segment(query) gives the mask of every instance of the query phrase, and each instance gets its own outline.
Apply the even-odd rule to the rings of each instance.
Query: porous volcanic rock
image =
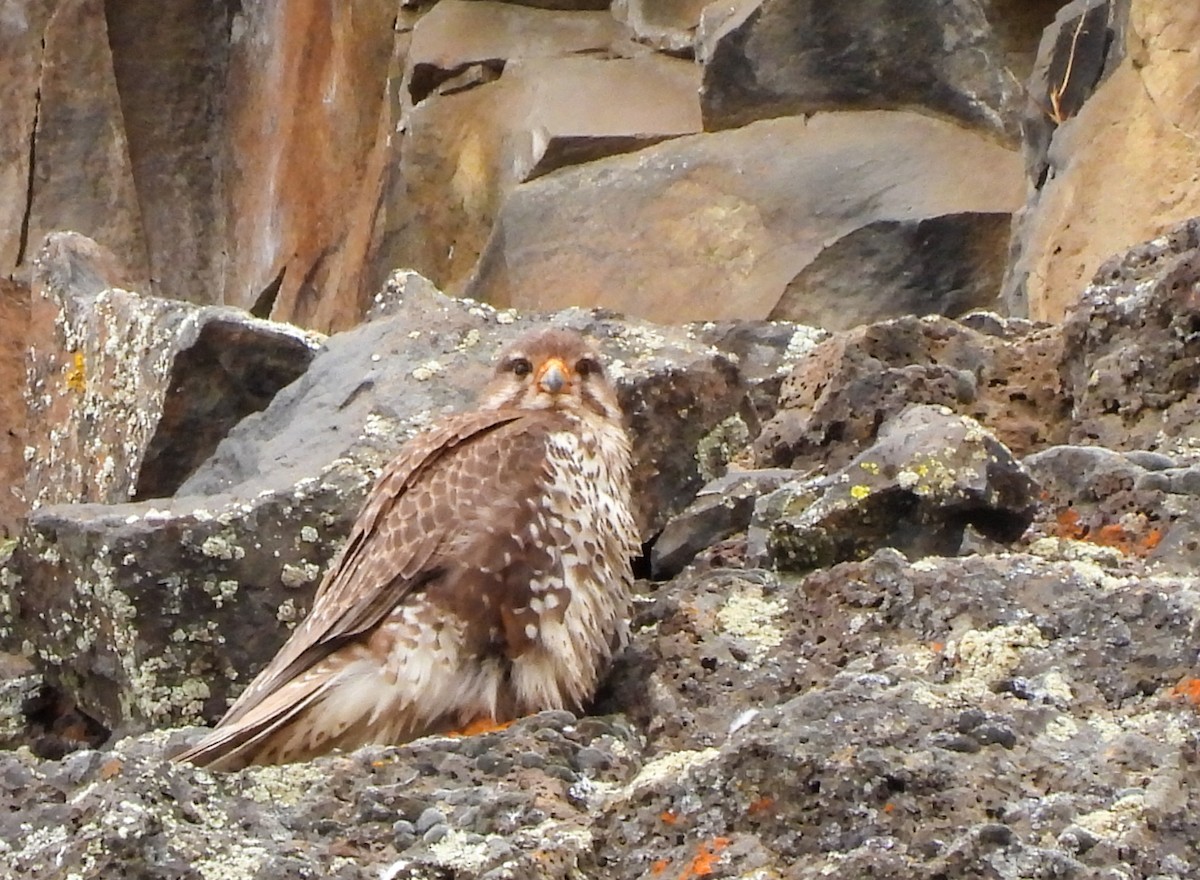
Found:
[[[884,424],[875,443],[838,472],[785,485],[757,501],[748,536],[749,558],[774,569],[804,571],[862,557],[881,547],[896,547],[916,559],[931,554],[949,555],[957,551],[967,525],[997,541],[1016,541],[1034,518],[1034,483],[1005,446],[975,420],[954,414],[943,406],[915,405]]]
[[[1064,322],[1063,378],[1065,390],[1073,399],[1071,441],[1122,450],[1155,450],[1193,460],[1200,456],[1200,217],[1175,226],[1160,237],[1106,261]]]
[[[758,466],[838,469],[873,442],[881,425],[912,403],[940,404],[977,420],[1018,456],[1067,439],[1069,402],[1058,374],[1063,351],[1060,330],[982,316],[971,321],[972,326],[938,317],[896,319],[835,334],[803,356],[783,383],[777,415],[765,425],[754,446]]]

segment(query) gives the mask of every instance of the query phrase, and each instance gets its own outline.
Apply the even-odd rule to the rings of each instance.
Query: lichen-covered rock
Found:
[[[837,333],[802,357],[782,385],[777,415],[765,425],[754,445],[758,466],[838,469],[873,442],[881,425],[911,404],[938,404],[977,420],[1018,456],[1067,439],[1069,403],[1058,375],[1062,346],[1058,328],[1036,327],[1025,322],[975,316],[969,325],[938,317],[897,319]]]
[[[940,407],[921,405],[911,407],[883,426],[877,442],[836,473],[788,484],[760,499],[755,507],[748,540],[750,557],[772,567],[789,570],[805,570],[863,557],[882,547],[897,547],[915,558],[928,554],[954,554],[969,524],[993,539],[1012,541],[1019,537],[1034,517],[1034,484],[1009,450],[979,423]]]
[[[111,256],[90,240],[70,232],[49,235],[38,259],[34,281],[26,394],[29,421],[40,426],[29,438],[26,496],[32,506],[74,502],[116,502],[171,495],[239,419],[266,406],[276,392],[307,369],[320,340],[293,327],[259,320],[240,310],[146,297],[111,285],[118,273]]]
[[[1072,400],[1070,441],[1122,450],[1156,450],[1191,461],[1200,458],[1200,221],[1198,217],[1176,226],[1160,237],[1106,261],[1064,322],[1063,383]]]
[[[332,338],[303,376],[279,393],[266,409],[243,420],[171,499],[112,505],[50,505],[37,510],[12,561],[0,570],[7,596],[0,608],[0,646],[33,657],[52,685],[78,700],[80,708],[107,726],[125,731],[219,716],[253,674],[269,660],[307,610],[324,568],[346,534],[366,490],[403,441],[444,411],[467,407],[492,370],[492,356],[515,335],[541,319],[446,297],[405,280],[408,294],[392,296],[391,315]],[[741,446],[711,440],[717,427],[752,411],[754,386],[774,380],[789,361],[788,345],[800,330],[768,335],[728,356],[704,340],[705,328],[658,328],[576,310],[554,320],[595,337],[607,355],[635,441],[634,475],[642,533],[647,539],[689,502],[697,488]]]

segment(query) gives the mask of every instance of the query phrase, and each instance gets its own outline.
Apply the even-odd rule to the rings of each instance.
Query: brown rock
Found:
[[[24,492],[26,468],[24,453],[28,435],[25,403],[23,395],[26,379],[25,353],[29,340],[30,291],[27,286],[0,277],[0,541],[18,534],[28,508]]]
[[[1066,440],[1069,402],[1057,374],[1062,354],[1061,333],[1055,328],[1028,329],[1018,321],[1014,327],[997,318],[997,333],[980,332],[943,318],[904,318],[842,332],[817,346],[797,364],[782,386],[778,414],[765,425],[754,446],[759,466],[838,469],[873,442],[881,425],[913,403],[939,404],[977,420],[1018,456]]]
[[[754,4],[743,4],[731,18],[705,34],[700,47],[705,76],[701,98],[706,130],[729,128],[760,119],[830,110],[922,108],[1017,141],[1018,85],[1003,63],[1002,53],[984,16],[975,0],[911,0],[902,4],[830,4],[817,0],[762,0]]]
[[[1200,41],[1200,8],[1190,3],[1168,12],[1150,0],[1131,0],[1123,58],[1075,114],[1058,125],[1048,146],[1046,177],[1024,215],[1015,239],[1016,257],[1004,290],[1011,310],[1042,320],[1060,321],[1102,262],[1114,253],[1160,233],[1167,225],[1200,214],[1200,180],[1195,173],[1196,142],[1200,135],[1200,57],[1192,50]]]
[[[104,3],[99,0],[62,0],[45,26],[37,111],[37,125],[32,146],[27,225],[22,232],[26,259],[48,231],[73,228],[111,250],[143,290],[148,286],[149,263],[142,215],[134,179],[107,30]]]
[[[0,19],[0,276],[9,276],[25,263],[29,246],[27,220],[30,203],[30,179],[31,147],[34,141],[34,129],[37,122],[43,48],[42,39],[46,23],[55,5],[54,0],[33,0],[10,7]]]
[[[1200,289],[1200,219],[1193,219],[1176,226],[1163,236],[1107,261],[1064,321],[1063,383],[1073,400],[1071,441],[1121,450],[1156,450],[1193,460],[1200,450]]]
[[[788,284],[820,255],[826,244],[874,222],[908,220],[965,212],[1012,212],[1021,201],[1020,162],[1016,154],[983,137],[942,121],[907,112],[822,113],[809,120],[793,118],[762,121],[737,130],[679,138],[638,152],[561,171],[517,187],[504,206],[466,294],[499,304],[539,309],[569,303],[601,306],[658,321],[765,318],[772,313]]]
[[[30,421],[41,428],[27,439],[32,451],[27,479],[27,495],[31,505],[92,501],[112,502],[170,494],[236,421],[267,404],[273,394],[305,369],[316,343],[294,328],[260,322],[236,310],[219,307],[198,308],[181,302],[146,297],[112,286],[120,272],[112,255],[82,236],[61,233],[49,236],[36,264],[31,316],[27,395]]]
[[[900,316],[938,314],[955,318],[974,309],[993,308],[997,303],[1006,264],[1011,216],[1005,213],[968,213],[929,218],[917,221],[877,221],[852,232],[831,244],[789,283],[770,317],[836,330]]]
[[[693,56],[696,33],[703,11],[711,0],[614,0],[612,8],[613,15],[631,29],[635,39],[661,51],[686,57]]]
[[[136,286],[145,292],[204,304],[222,302],[225,268],[225,205],[215,158],[222,154],[227,132],[222,120],[231,13],[224,4],[191,3],[187,0],[125,0],[117,4],[105,4],[104,17],[120,105],[120,123],[128,146],[130,167],[142,220],[151,284]],[[66,214],[61,226],[92,234]]]
[[[465,91],[431,96],[411,111],[400,165],[406,192],[397,213],[405,218],[391,259],[400,265],[414,267],[447,289],[458,289],[469,275],[486,243],[498,211],[516,184],[565,165],[638,149],[672,136],[697,132],[701,126],[697,99],[698,71],[688,62],[655,56],[632,59],[546,58],[508,62],[500,79]],[[489,4],[453,0],[469,8]]]
[[[443,0],[419,20],[414,28],[406,68],[407,90],[413,104],[419,103],[439,85],[475,65],[502,69],[508,60],[566,56],[581,53],[611,51],[624,34],[609,14],[599,12],[569,13],[533,8],[542,4],[521,5],[493,0]]]
[[[228,72],[225,203],[231,207],[226,226],[228,265],[224,302],[252,310],[257,314],[318,329],[350,326],[361,318],[369,296],[362,273],[371,233],[362,229],[362,212],[373,215],[379,204],[384,159],[378,152],[396,124],[384,125],[393,55],[407,37],[394,31],[395,4],[381,0],[350,4],[330,4],[324,0],[304,0],[273,8],[248,7],[236,16],[232,32]]]

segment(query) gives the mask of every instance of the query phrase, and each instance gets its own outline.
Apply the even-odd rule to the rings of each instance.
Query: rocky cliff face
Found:
[[[903,4],[590,0],[209,4],[16,0],[0,12],[0,285],[0,877],[575,877],[1188,878],[1200,873],[1196,754],[1200,736],[1200,219],[1196,67],[1200,12],[1139,0],[922,0]],[[635,486],[644,547],[632,639],[585,717],[543,712],[501,732],[327,756],[309,764],[217,775],[166,760],[231,702],[302,617],[371,480],[405,439],[442,412],[467,406],[496,351],[527,326],[549,321],[586,332],[608,356],[635,443]]]

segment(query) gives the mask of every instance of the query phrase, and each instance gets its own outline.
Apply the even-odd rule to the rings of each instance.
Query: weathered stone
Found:
[[[612,15],[631,29],[635,39],[663,52],[688,57],[694,55],[695,35],[703,11],[711,0],[613,0]]]
[[[816,0],[764,0],[742,5],[730,19],[704,35],[699,52],[705,67],[701,100],[706,130],[729,128],[760,119],[832,110],[921,108],[1017,140],[1019,86],[1004,66],[1003,55],[983,14],[975,0],[916,0],[900,4],[829,4]]]
[[[1064,322],[1063,382],[1072,402],[1070,442],[1099,445],[1118,450],[1155,450],[1189,461],[1200,455],[1200,287],[1200,218],[1178,225],[1156,240],[1136,247],[1105,263]]]
[[[1036,190],[1022,216],[1014,237],[1014,257],[1004,289],[1010,311],[1056,322],[1068,311],[1098,267],[1114,253],[1159,234],[1166,226],[1200,214],[1200,181],[1195,174],[1195,143],[1200,134],[1200,57],[1192,50],[1200,41],[1200,7],[1189,5],[1168,13],[1152,0],[1133,0],[1128,4],[1113,4],[1112,19],[1127,9],[1128,23],[1119,27],[1110,20],[1118,45],[1108,50],[1102,82],[1076,113],[1053,128],[1047,149],[1036,126],[1030,129]],[[1036,159],[1046,149],[1044,163]],[[1066,109],[1075,109],[1077,98]]]
[[[408,35],[396,30],[396,4],[382,0],[333,5],[325,0],[303,0],[282,5],[242,4],[231,28],[225,101],[224,202],[231,207],[225,226],[228,265],[222,301],[268,317],[324,331],[351,326],[361,319],[371,293],[369,255],[382,194],[388,143],[398,123],[389,106],[396,98],[391,83]]]
[[[26,512],[25,487],[26,462],[24,456],[28,433],[25,402],[23,393],[26,377],[25,350],[29,340],[30,308],[30,289],[23,284],[0,278],[0,542],[18,533]]]
[[[872,443],[880,426],[912,403],[941,404],[979,421],[1018,456],[1067,439],[1069,403],[1058,374],[1062,353],[1061,333],[1055,328],[1033,328],[1026,322],[976,316],[977,331],[943,318],[899,319],[836,334],[802,358],[782,385],[778,414],[767,423],[754,445],[758,466],[838,469]]]
[[[100,0],[61,0],[45,25],[36,115],[37,122],[30,155],[28,214],[21,229],[24,252],[19,259],[28,259],[47,233],[59,229],[72,229],[89,236],[113,252],[141,290],[149,286],[149,266],[144,226],[132,169],[106,25],[105,4]]]
[[[882,547],[894,547],[915,558],[928,554],[955,554],[968,524],[994,540],[1015,541],[1034,518],[1034,483],[1005,446],[978,423],[941,407],[917,404],[884,424],[877,441],[838,473],[789,484],[757,500],[748,538],[750,559],[778,568],[804,571],[864,557]]]
[[[789,283],[771,314],[773,319],[791,320],[835,330],[906,315],[940,314],[955,318],[973,309],[996,307],[1006,264],[1011,216],[1003,213],[983,214],[974,213],[932,217],[917,221],[881,221],[865,225],[829,245]]]
[[[35,657],[51,685],[77,699],[81,708],[110,727],[132,728],[219,714],[247,678],[271,658],[292,625],[306,613],[323,568],[344,536],[367,488],[401,443],[444,410],[465,408],[491,371],[491,355],[537,319],[424,292],[416,284],[389,316],[332,338],[304,375],[276,395],[268,408],[241,421],[171,499],[105,506],[63,505],[44,507],[31,518],[28,534],[4,577],[21,579],[8,601],[0,643]],[[716,426],[747,409],[755,380],[743,378],[733,360],[688,331],[633,324],[582,312],[566,312],[555,320],[595,337],[607,353],[635,442],[634,480],[642,535],[649,537],[686,504],[703,481],[700,448]],[[762,351],[747,363],[770,377],[787,361],[783,344],[770,365]]]
[[[908,112],[822,113],[809,120],[795,118],[761,121],[733,131],[678,138],[628,156],[596,161],[519,185],[504,205],[467,293],[497,304],[539,309],[564,304],[599,305],[652,320],[666,321],[767,318],[789,283],[820,255],[826,244],[872,223],[972,212],[1011,212],[1021,203],[1019,160],[1013,152],[985,138],[944,122]]]
[[[1061,0],[980,0],[980,5],[1004,53],[1005,64],[1019,83],[1026,83],[1035,65],[1038,44],[1046,28],[1051,25],[1062,5]]]
[[[466,281],[487,241],[498,211],[516,184],[567,165],[634,150],[673,136],[698,132],[701,127],[697,97],[698,70],[688,62],[655,56],[632,59],[544,58],[508,61],[501,78],[478,87],[429,97],[410,112],[401,161],[406,197],[397,212],[400,239],[392,253],[398,264],[415,268],[449,291],[457,290]],[[501,5],[452,0],[465,7]]]
[[[83,501],[112,502],[171,494],[232,426],[248,413],[265,406],[275,392],[305,370],[316,342],[295,329],[259,321],[231,308],[194,306],[135,294],[110,285],[117,274],[114,258],[93,242],[74,234],[50,235],[37,261],[31,316],[27,397],[30,421],[41,428],[27,439],[31,449],[25,490],[30,505]]]
[[[651,548],[651,575],[659,580],[674,577],[700,552],[748,528],[757,498],[803,476],[799,472],[788,469],[763,469],[744,471],[733,471],[708,483],[698,492],[694,501],[677,516],[668,521]]]
[[[46,24],[56,4],[54,0],[32,0],[10,5],[0,17],[0,278],[12,275],[26,262],[29,246],[27,221],[30,204],[30,176],[31,152],[38,115],[39,90],[44,47],[42,40]]]
[[[534,8],[543,4],[520,5],[492,0],[442,0],[415,25],[405,73],[411,103],[419,103],[442,83],[474,65],[490,66],[502,69],[509,60],[564,56],[581,53],[608,51],[622,38],[622,30],[609,14],[601,12],[563,12]]]
[[[222,176],[215,171],[213,159],[221,154],[227,132],[222,119],[231,13],[229,4],[192,3],[188,0],[125,0],[117,4],[104,4],[104,16],[120,107],[120,123],[128,146],[130,167],[140,212],[149,268],[149,286],[137,285],[144,292],[206,304],[221,302],[225,268],[225,206],[221,188]],[[63,214],[65,228],[79,229],[72,214]]]

